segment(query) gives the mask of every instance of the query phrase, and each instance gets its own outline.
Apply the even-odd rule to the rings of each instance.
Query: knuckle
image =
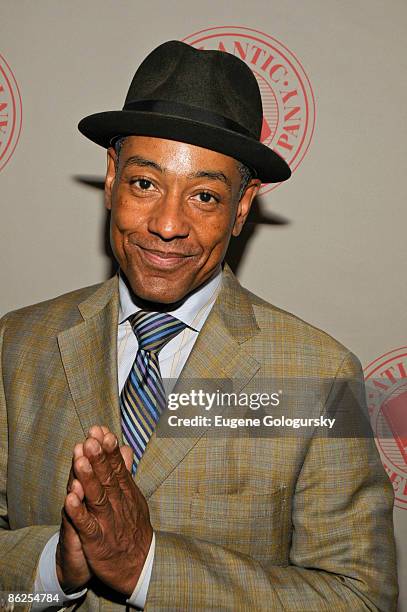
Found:
[[[83,527],[83,529],[88,537],[90,538],[94,538],[98,536],[99,534],[99,530],[98,523],[93,519],[89,518]]]
[[[125,466],[123,470],[123,466],[121,463],[120,465],[114,466],[114,470],[115,476],[118,482],[125,482],[127,479]]]
[[[83,534],[88,538],[92,538],[97,536],[99,527],[98,528],[98,523],[96,519],[88,512],[82,512],[75,520],[75,524],[79,531]]]
[[[124,460],[121,456],[121,455],[116,458],[114,462],[112,462],[112,466],[113,470],[117,476],[122,477],[126,477],[128,473]]]
[[[117,449],[113,452],[112,452],[109,458],[111,464],[113,469],[116,470],[120,467],[122,460],[122,458],[120,453]]]
[[[113,472],[108,472],[103,479],[101,484],[105,487],[110,488],[117,486],[117,482],[115,473]]]
[[[102,508],[108,505],[108,498],[105,489],[102,489],[96,499],[92,501],[92,505],[98,508]]]

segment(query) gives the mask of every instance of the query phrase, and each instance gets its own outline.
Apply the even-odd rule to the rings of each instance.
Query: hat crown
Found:
[[[170,41],[160,45],[147,56],[134,75],[122,110],[104,111],[87,116],[79,122],[78,127],[83,134],[94,142],[106,148],[110,147],[120,136],[143,136],[178,141],[220,153],[233,158],[248,166],[262,182],[279,182],[289,178],[291,171],[285,159],[260,141],[263,118],[261,96],[255,75],[244,61],[224,51],[197,49],[179,41]]]
[[[131,103],[145,101],[172,101],[218,114],[240,125],[257,139],[260,138],[263,117],[261,97],[256,78],[248,66],[241,60],[226,52],[211,50],[199,50],[179,41],[170,41],[160,45],[147,56],[135,73],[126,97],[124,108]]]

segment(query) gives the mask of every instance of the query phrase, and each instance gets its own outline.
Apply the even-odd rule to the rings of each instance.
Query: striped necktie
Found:
[[[128,318],[138,341],[138,350],[132,367],[120,395],[121,422],[124,440],[134,451],[134,459],[132,469],[134,475],[138,464],[162,412],[166,405],[166,397],[160,370],[158,356],[160,351],[166,344],[186,327],[184,323],[166,313],[140,311]]]

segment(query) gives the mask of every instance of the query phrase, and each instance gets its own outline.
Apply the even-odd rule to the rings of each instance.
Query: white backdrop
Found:
[[[101,190],[87,184],[83,177],[103,179],[106,152],[81,136],[75,127],[82,117],[93,112],[121,108],[133,73],[146,54],[164,40],[182,39],[199,30],[230,25],[253,28],[279,40],[298,57],[310,80],[316,101],[316,124],[309,150],[291,179],[260,199],[261,213],[283,223],[257,223],[238,269],[240,281],[256,293],[332,334],[358,355],[364,366],[387,351],[407,344],[406,273],[406,115],[407,111],[406,48],[407,3],[403,0],[303,0],[253,0],[249,2],[197,2],[191,1],[142,3],[135,0],[88,0],[82,3],[65,0],[2,0],[0,52],[12,69],[22,96],[23,114],[21,136],[13,154],[0,173],[2,210],[1,237],[1,313],[105,279],[111,270],[104,239],[105,215]],[[400,610],[407,611],[407,508],[395,508],[401,589]]]

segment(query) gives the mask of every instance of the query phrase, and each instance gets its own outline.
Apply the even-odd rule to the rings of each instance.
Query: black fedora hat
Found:
[[[160,45],[147,56],[134,75],[122,110],[102,112],[90,115],[81,120],[78,127],[82,134],[94,142],[106,148],[110,147],[113,139],[119,136],[135,135],[152,136],[184,142],[216,151],[235,158],[254,170],[263,183],[278,182],[288,179],[291,174],[288,164],[275,152],[260,142],[263,113],[260,92],[255,76],[247,65],[241,60],[229,53],[211,50],[199,50],[179,41],[170,41]]]

